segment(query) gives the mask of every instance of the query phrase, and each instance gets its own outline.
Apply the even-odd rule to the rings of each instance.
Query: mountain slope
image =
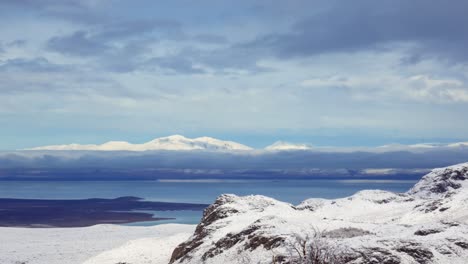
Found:
[[[382,263],[386,264],[407,263],[465,263],[468,258],[468,163],[432,171],[406,193],[395,193],[376,190],[362,191],[350,197],[332,200],[320,199],[309,199],[297,206],[282,202],[263,196],[247,196],[223,195],[205,210],[203,218],[192,237],[177,247],[172,254],[171,263],[274,263],[306,263],[297,260],[304,255],[300,249],[308,253],[327,252],[342,260],[334,263]]]
[[[99,145],[90,144],[88,145],[73,144],[65,145],[56,145],[37,147],[28,150],[76,150],[99,151],[139,151],[162,150],[196,150],[219,151],[251,150],[250,147],[231,141],[225,141],[208,137],[201,137],[192,139],[177,135],[158,138],[142,144],[133,144],[123,141],[112,141]]]

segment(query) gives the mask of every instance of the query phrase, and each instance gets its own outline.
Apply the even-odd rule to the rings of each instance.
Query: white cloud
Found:
[[[464,103],[468,102],[468,84],[459,79],[441,78],[435,78],[428,74],[423,74],[406,77],[388,74],[387,76],[334,76],[327,78],[321,78],[309,79],[301,81],[300,85],[306,87],[334,89],[338,87],[345,88],[350,91],[354,99],[363,100],[382,100],[395,99],[403,101],[409,101],[429,102],[444,103],[459,102]]]

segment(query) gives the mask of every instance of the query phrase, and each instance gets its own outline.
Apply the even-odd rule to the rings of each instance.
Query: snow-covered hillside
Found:
[[[307,252],[319,249],[338,255],[346,263],[385,263],[389,264],[404,263],[435,263],[466,264],[468,259],[468,163],[434,170],[426,176],[407,193],[395,193],[377,190],[361,191],[350,197],[335,200],[317,199],[309,199],[296,206],[263,196],[250,196],[240,197],[233,195],[221,195],[212,205],[205,210],[203,218],[192,237],[177,247],[172,254],[171,263],[191,264],[200,263],[267,263],[284,263],[301,257],[302,251],[297,249],[305,248]]]
[[[312,147],[308,145],[304,144],[298,144],[290,143],[282,141],[278,141],[266,147],[265,146],[265,150],[272,151],[276,151],[295,150],[308,150],[312,149]]]
[[[133,144],[123,141],[112,141],[99,145],[90,144],[88,145],[73,144],[65,145],[56,145],[37,147],[28,150],[76,150],[99,151],[139,151],[162,150],[197,150],[220,151],[252,150],[250,147],[231,141],[225,141],[209,137],[201,137],[192,139],[179,135],[174,135],[172,136],[158,138],[142,144]]]
[[[153,226],[127,226],[106,224],[88,227],[66,228],[30,228],[0,227],[0,264],[106,264],[127,263],[138,264],[168,264],[172,250],[176,245],[188,238],[194,229],[194,225],[168,224]]]

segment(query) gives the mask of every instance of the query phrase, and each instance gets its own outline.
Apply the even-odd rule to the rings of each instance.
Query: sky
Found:
[[[375,146],[392,143],[453,142],[468,140],[468,28],[468,1],[383,0],[327,1],[304,0],[276,1],[176,0],[172,1],[66,0],[0,0],[0,149],[16,149],[44,145],[74,143],[101,143],[111,140],[123,140],[139,143],[163,136],[181,134],[188,137],[209,136],[235,141],[255,147],[261,147],[279,140],[322,146]]]

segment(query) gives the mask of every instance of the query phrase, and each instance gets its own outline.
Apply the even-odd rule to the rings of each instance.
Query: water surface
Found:
[[[414,185],[415,181],[369,180],[225,180],[204,180],[176,180],[154,181],[6,181],[0,182],[0,198],[57,199],[115,198],[125,196],[131,196],[140,197],[146,200],[151,201],[192,203],[212,203],[220,194],[227,193],[241,195],[261,194],[294,204],[297,204],[308,198],[339,198],[348,196],[365,189],[378,189],[396,192],[405,192]],[[199,222],[201,215],[201,211],[156,211],[152,213],[157,217],[168,218],[175,217],[175,220],[139,223],[132,223],[139,225],[148,225],[164,223],[186,223],[193,224]]]

